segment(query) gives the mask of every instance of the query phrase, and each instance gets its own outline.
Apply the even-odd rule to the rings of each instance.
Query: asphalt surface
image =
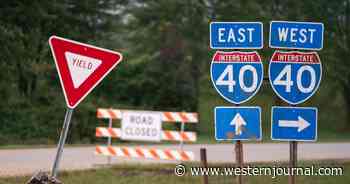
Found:
[[[0,176],[16,176],[31,175],[39,170],[44,171],[50,171],[52,166],[56,150],[55,148],[42,148],[38,149],[28,149],[0,150]],[[298,143],[298,160],[350,160],[350,143]],[[59,169],[66,170],[78,170],[94,168],[107,163],[107,158],[103,156],[94,155],[95,147],[72,147],[64,149],[63,158]],[[270,162],[287,161],[289,158],[289,144],[285,143],[267,143],[255,144],[248,143],[243,144],[244,150],[244,162]],[[233,144],[194,144],[192,145],[184,145],[184,150],[190,150],[194,152],[196,161],[199,161],[200,156],[199,153],[200,148],[206,148],[207,152],[208,162],[223,163],[233,163],[235,157]],[[112,158],[112,164],[133,163],[178,163],[175,161],[166,161],[144,160]],[[172,145],[158,145],[156,146],[146,146],[144,147],[162,148],[175,149],[179,147]]]

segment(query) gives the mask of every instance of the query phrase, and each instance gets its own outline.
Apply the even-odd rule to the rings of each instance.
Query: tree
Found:
[[[63,98],[59,84],[57,75],[48,46],[48,40],[50,35],[57,35],[85,42],[94,42],[96,40],[108,40],[109,34],[112,29],[119,21],[122,17],[117,13],[113,13],[120,8],[119,4],[123,1],[106,0],[104,1],[94,0],[72,1],[71,0],[59,1],[43,1],[45,0],[33,1],[20,0],[16,1],[3,1],[0,10],[0,64],[4,72],[1,72],[0,85],[1,96],[5,99],[5,103],[0,104],[1,123],[0,126],[0,143],[7,141],[19,141],[34,137],[38,138],[47,137],[55,140],[62,120],[61,114],[57,114],[57,110],[64,107]],[[73,125],[76,126],[84,126],[84,124]],[[84,122],[84,117],[81,121],[88,124],[88,121]],[[17,131],[17,135],[12,133]],[[100,41],[101,44],[106,42]]]
[[[200,75],[200,69],[207,57],[205,50],[207,49],[206,36],[202,35],[207,35],[206,8],[202,1],[170,1],[163,0],[159,1],[133,1],[127,6],[130,14],[127,30],[130,30],[128,37],[129,43],[133,45],[130,51],[131,59],[135,62],[145,62],[145,68],[142,75],[144,78],[139,81],[141,87],[138,92],[143,94],[143,98],[142,103],[157,109],[166,110],[166,109],[194,111],[197,109],[198,83],[198,79]]]

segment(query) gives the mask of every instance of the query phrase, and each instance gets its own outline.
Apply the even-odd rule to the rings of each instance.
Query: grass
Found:
[[[174,165],[170,164],[164,164],[162,165],[158,164],[156,165],[117,165],[110,168],[101,168],[82,171],[62,172],[59,177],[65,184],[140,184],[175,184],[179,183],[186,184],[198,184],[202,183],[202,177],[198,176],[190,176],[189,172],[185,176],[179,177],[174,174]],[[350,172],[346,172],[350,169],[350,163],[345,163],[330,161],[323,161],[321,162],[308,162],[298,163],[302,166],[307,166],[316,165],[317,167],[326,166],[343,167],[344,175],[340,176],[297,176],[297,183],[308,184],[326,184],[331,183],[344,184],[348,184],[350,180]],[[288,182],[288,176],[281,176],[274,178],[270,176],[247,176],[243,178],[246,183],[251,184],[270,183],[283,184]],[[234,176],[211,176],[209,179],[209,183],[221,184],[231,183],[236,180]],[[9,178],[0,178],[0,184],[12,184],[25,183],[29,177],[13,177]],[[272,164],[258,164],[258,166],[267,166]],[[274,163],[283,166],[284,163]],[[189,163],[187,166],[187,171],[189,171]]]

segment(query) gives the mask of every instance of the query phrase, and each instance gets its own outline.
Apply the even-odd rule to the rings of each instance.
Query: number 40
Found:
[[[258,83],[258,77],[256,69],[253,66],[249,65],[244,65],[244,66],[240,68],[238,78],[239,85],[242,90],[247,93],[249,93],[254,92],[257,87]],[[215,85],[224,85],[228,86],[228,91],[233,93],[234,89],[235,84],[236,86],[236,82],[233,78],[233,65],[228,65],[218,78],[215,83],[217,84]],[[249,86],[246,85],[244,81],[244,73],[248,71],[252,72],[252,84]],[[225,80],[225,78],[227,75],[227,80]]]
[[[298,90],[302,92],[303,93],[308,93],[312,92],[315,87],[316,83],[316,76],[315,71],[312,67],[308,65],[303,65],[305,66],[300,67],[297,72],[296,82]],[[285,86],[285,91],[289,93],[290,91],[291,93],[291,86],[295,85],[291,78],[291,65],[286,65],[273,82],[274,85],[280,85]],[[302,81],[302,76],[304,72],[309,72],[310,74],[310,83],[308,87],[303,86]],[[286,78],[283,80],[284,76]]]

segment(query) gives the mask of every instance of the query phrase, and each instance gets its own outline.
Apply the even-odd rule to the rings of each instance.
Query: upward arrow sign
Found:
[[[246,125],[246,121],[243,118],[239,113],[237,113],[231,122],[230,125],[234,125],[235,127],[235,135],[241,135],[242,133],[242,126]]]

